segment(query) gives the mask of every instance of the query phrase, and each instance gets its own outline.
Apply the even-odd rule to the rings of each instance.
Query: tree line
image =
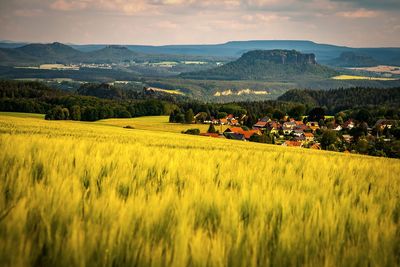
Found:
[[[15,81],[5,80],[0,82],[0,111],[38,113],[47,114],[48,119],[67,119],[92,121],[100,119],[134,117],[152,115],[170,115],[170,122],[189,122],[189,114],[198,115],[199,120],[224,118],[228,114],[232,114],[236,117],[246,116],[245,125],[251,127],[261,118],[267,116],[273,119],[280,120],[287,116],[299,120],[308,115],[310,120],[318,121],[322,115],[335,115],[339,121],[355,118],[371,124],[380,118],[395,119],[400,118],[400,88],[388,89],[379,89],[357,88],[324,91],[318,90],[293,90],[289,91],[277,100],[272,100],[248,102],[216,103],[205,103],[184,98],[178,99],[173,96],[147,92],[141,89],[134,94],[130,88],[121,88],[105,84],[84,84],[74,93],[54,89],[41,82]]]
[[[294,102],[299,102],[307,106],[317,106],[324,107],[329,113],[335,113],[344,110],[365,107],[370,107],[374,109],[381,108],[391,108],[396,109],[400,108],[400,88],[368,88],[356,87],[358,88],[323,90],[290,90],[277,99],[281,101]]]
[[[124,118],[144,116],[167,115],[176,109],[176,105],[172,102],[157,99],[150,97],[139,99],[104,99],[92,96],[85,96],[53,89],[42,83],[38,82],[12,81],[0,81],[0,111],[16,112],[37,113],[46,114],[46,119],[62,120],[67,119],[75,120],[92,121],[109,118]]]

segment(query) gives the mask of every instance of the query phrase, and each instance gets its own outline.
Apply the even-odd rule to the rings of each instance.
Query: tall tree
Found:
[[[194,118],[194,114],[192,109],[190,109],[186,111],[185,114],[185,123],[189,124],[193,122]]]

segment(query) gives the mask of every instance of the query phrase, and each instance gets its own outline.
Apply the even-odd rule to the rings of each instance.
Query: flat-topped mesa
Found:
[[[181,77],[199,79],[234,80],[258,80],[281,81],[288,82],[286,81],[315,80],[325,79],[336,75],[336,71],[325,66],[317,64],[314,53],[304,54],[295,50],[289,50],[276,49],[272,50],[257,50],[246,52],[238,59],[221,66],[215,68],[197,72],[185,73],[181,74]]]
[[[315,55],[312,53],[308,54],[304,54],[300,52],[293,50],[281,50],[277,49],[275,50],[258,50],[250,51],[242,55],[242,56],[239,60],[247,61],[262,60],[273,62],[277,64],[308,64],[313,65],[317,64],[316,62]]]

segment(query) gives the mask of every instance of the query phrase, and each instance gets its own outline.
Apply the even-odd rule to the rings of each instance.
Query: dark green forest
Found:
[[[334,115],[341,111],[345,112],[348,116],[366,108],[370,114],[370,121],[386,116],[393,118],[400,116],[400,88],[386,89],[356,88],[324,91],[325,90],[290,90],[277,100],[232,102],[228,103],[209,103],[192,100],[183,96],[151,92],[142,89],[98,83],[89,83],[83,84],[75,91],[65,91],[51,88],[45,83],[37,82],[2,80],[0,84],[0,111],[21,112],[49,114],[48,119],[59,118],[93,121],[106,118],[129,117],[134,117],[150,115],[169,115],[174,111],[183,115],[190,109],[196,114],[202,112],[209,117],[218,117],[220,113],[231,114],[238,116],[247,115],[249,125],[265,115],[279,120],[285,115],[298,118],[308,115],[315,107],[321,107],[325,115]],[[54,116],[55,113],[60,113],[60,109],[66,108],[71,115],[72,108],[76,113],[78,109],[81,116]]]
[[[356,88],[329,90],[290,90],[277,99],[281,101],[294,102],[299,102],[308,106],[320,106],[325,108],[329,113],[335,113],[344,110],[362,107],[383,108],[400,108],[400,88],[393,88],[389,89],[385,88],[364,88],[358,87]]]

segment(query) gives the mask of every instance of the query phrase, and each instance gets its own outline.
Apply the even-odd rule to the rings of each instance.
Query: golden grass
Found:
[[[202,133],[207,131],[210,125],[206,124],[192,124],[170,123],[168,122],[169,118],[168,116],[149,116],[147,117],[142,117],[127,119],[111,119],[101,120],[95,123],[107,125],[119,126],[120,127],[128,126],[132,126],[136,129],[148,130],[157,131],[181,133],[181,132],[191,128],[198,128]],[[219,126],[221,125],[215,125],[215,129],[224,132],[229,126],[225,125]]]
[[[337,80],[372,80],[383,81],[387,81],[396,80],[395,78],[391,78],[377,77],[359,76],[351,75],[340,75],[338,76],[332,77],[332,79]]]
[[[146,130],[130,130],[98,123],[47,121],[41,119],[16,117],[0,114],[0,266],[279,266],[399,266],[400,222],[400,165],[398,160],[274,146]]]

